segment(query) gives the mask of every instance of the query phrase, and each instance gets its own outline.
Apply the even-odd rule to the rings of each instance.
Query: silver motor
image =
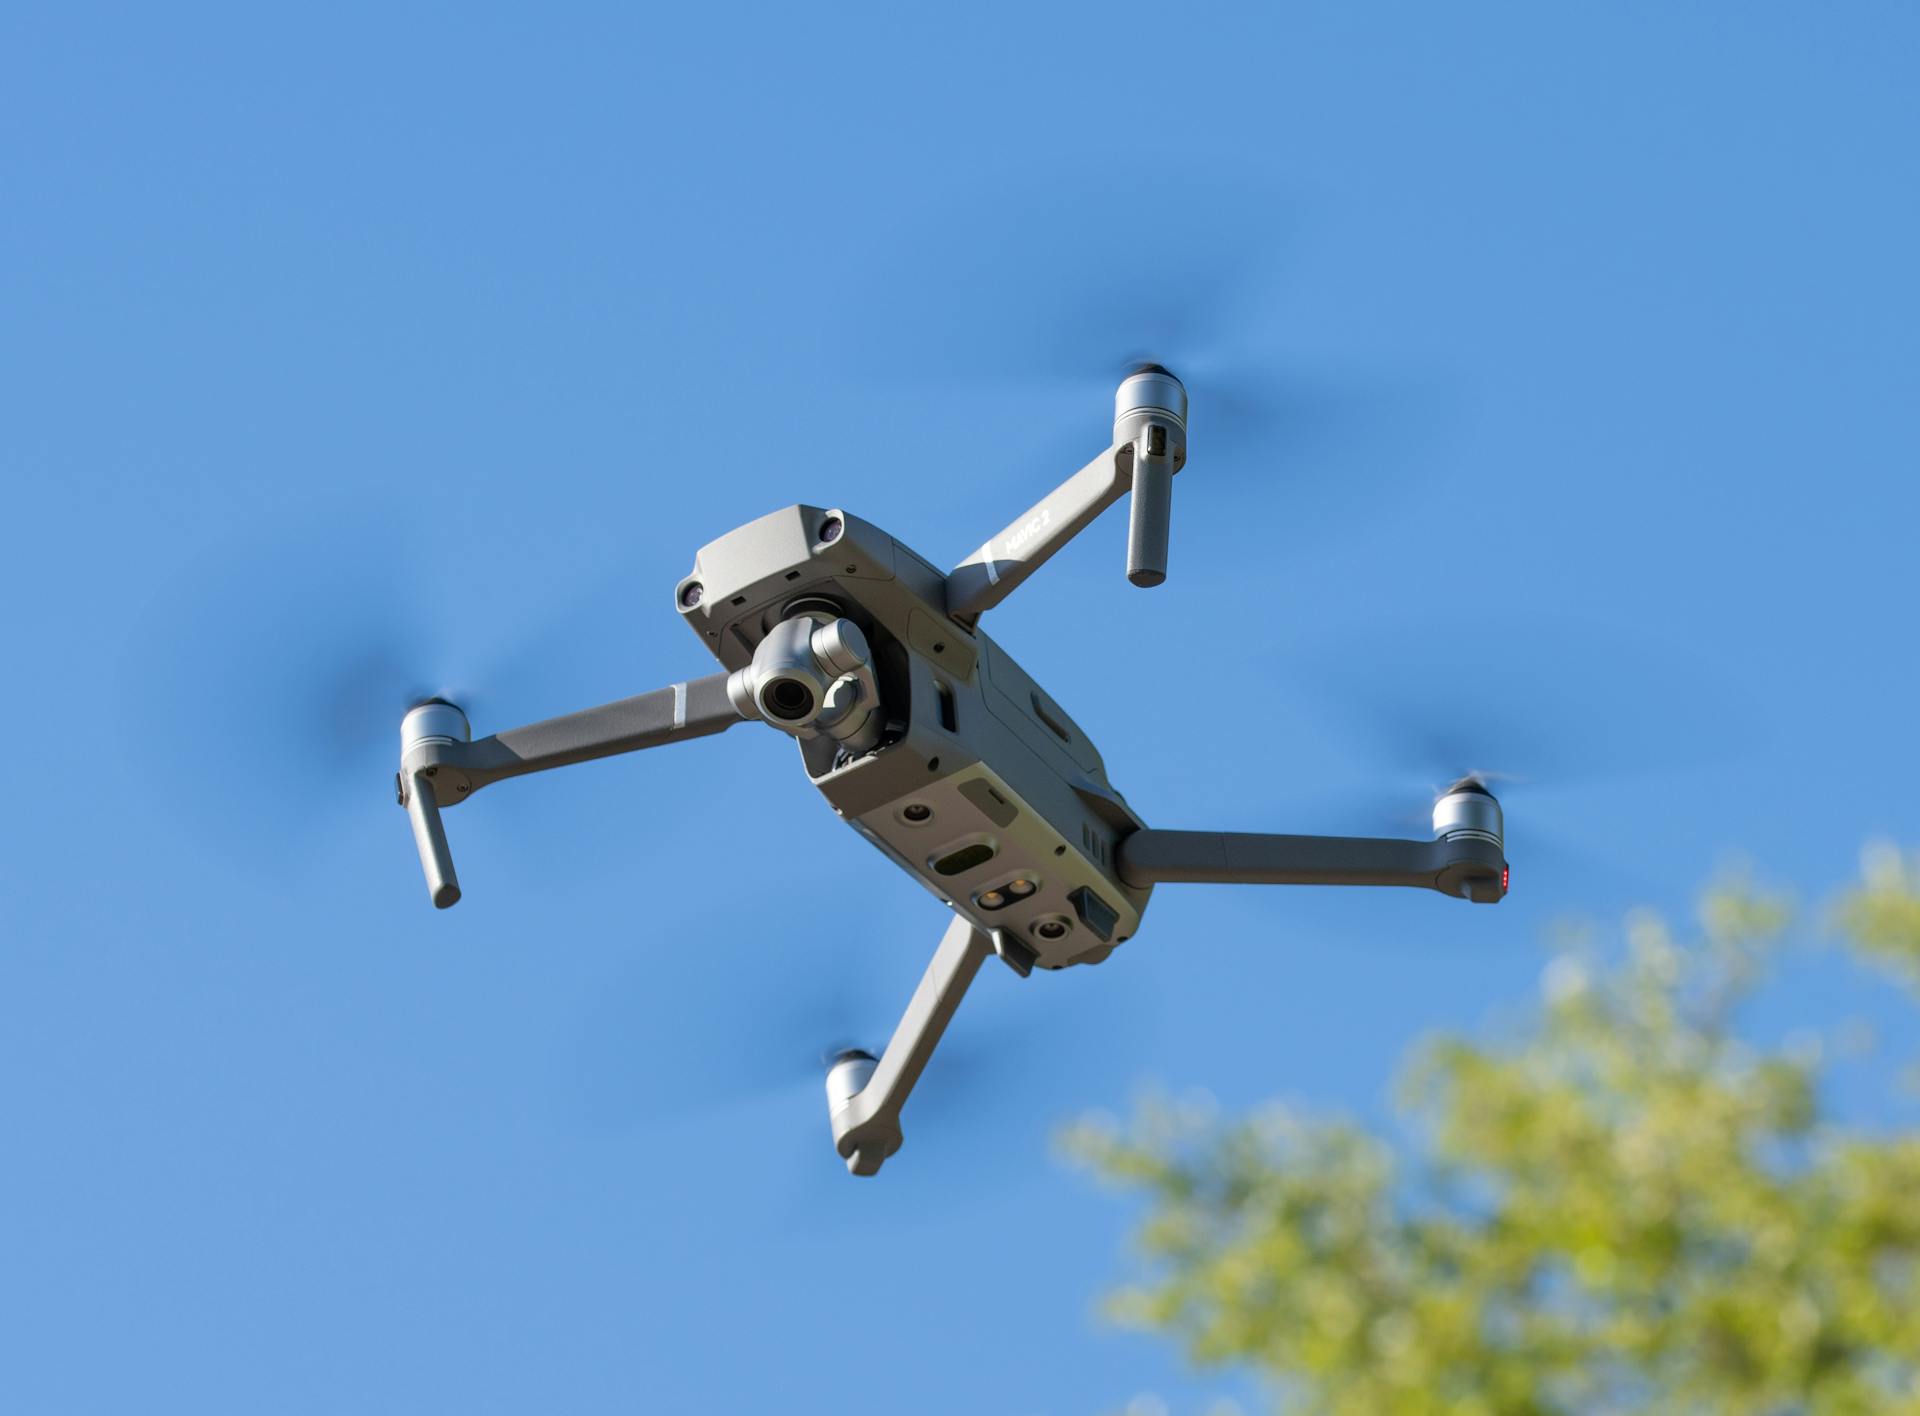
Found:
[[[1474,839],[1488,842],[1502,849],[1504,825],[1502,809],[1483,782],[1476,777],[1466,777],[1456,782],[1435,803],[1432,813],[1433,834],[1436,840]]]
[[[726,690],[737,711],[745,718],[762,720],[799,738],[831,737],[857,753],[877,745],[882,727],[871,649],[858,627],[844,618],[827,619],[825,615],[798,614],[777,624],[756,648],[752,664],[729,675]]]
[[[861,1049],[849,1049],[837,1054],[830,1066],[825,1083],[830,1113],[837,1113],[856,1095],[866,1087],[878,1065],[878,1060],[872,1054]]]

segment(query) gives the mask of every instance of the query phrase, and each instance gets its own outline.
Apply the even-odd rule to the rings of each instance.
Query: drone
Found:
[[[796,738],[805,773],[837,815],[950,909],[952,919],[883,1052],[841,1051],[824,1078],[834,1147],[852,1175],[873,1176],[902,1145],[901,1111],[980,968],[994,956],[1018,975],[1100,963],[1136,935],[1155,886],[1178,882],[1417,887],[1480,904],[1499,903],[1509,887],[1502,809],[1481,777],[1462,777],[1434,800],[1430,840],[1166,830],[1147,826],[1111,784],[1099,751],[1069,714],[981,628],[980,621],[1121,496],[1131,494],[1126,577],[1141,588],[1165,582],[1173,481],[1186,462],[1188,391],[1164,366],[1140,365],[1118,384],[1111,445],[945,574],[884,530],[841,509],[794,504],[741,526],[703,547],[672,593],[676,611],[723,667],[717,673],[476,740],[461,707],[437,697],[414,705],[402,718],[397,798],[407,810],[433,906],[447,909],[462,896],[441,814],[503,779],[707,736],[753,720]]]

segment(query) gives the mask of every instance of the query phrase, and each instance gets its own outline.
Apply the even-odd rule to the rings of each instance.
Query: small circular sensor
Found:
[[[704,593],[704,586],[698,580],[692,580],[685,583],[679,591],[678,602],[682,608],[691,609],[697,607],[702,601]]]
[[[837,541],[843,533],[844,527],[842,519],[836,516],[830,516],[825,518],[820,527],[819,538],[822,543],[831,543]]]

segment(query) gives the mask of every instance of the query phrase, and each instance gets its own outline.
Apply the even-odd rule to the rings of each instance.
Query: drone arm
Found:
[[[718,733],[742,720],[727,693],[725,672],[468,742],[465,716],[456,706],[437,701],[415,707],[404,720],[402,762],[397,784],[402,804],[407,808],[431,898],[438,909],[452,906],[461,896],[440,812],[442,807],[458,804],[492,781]]]
[[[902,1143],[900,1112],[984,960],[994,953],[990,937],[956,914],[921,979],[904,1014],[866,1084],[831,1115],[836,1148],[853,1175],[873,1176]]]
[[[468,743],[453,743],[442,749],[435,763],[465,779],[457,789],[467,794],[498,780],[715,734],[743,720],[727,695],[725,672],[506,731]]]
[[[1120,877],[1135,888],[1175,882],[1397,886],[1426,888],[1484,903],[1496,903],[1503,896],[1506,865],[1502,848],[1490,841],[1464,837],[1429,841],[1145,829],[1130,834],[1119,842],[1117,863]]]
[[[950,617],[969,623],[1004,600],[1040,566],[1130,489],[1133,483],[1133,457],[1131,444],[1110,447],[953,569],[946,579],[946,609]]]

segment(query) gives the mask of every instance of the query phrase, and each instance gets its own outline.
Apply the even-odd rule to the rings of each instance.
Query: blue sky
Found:
[[[1913,9],[1866,3],[857,9],[338,7],[298,18],[245,7],[12,8],[0,22],[0,468],[7,494],[6,892],[0,902],[0,1342],[10,1409],[38,1412],[716,1410],[1076,1413],[1233,1388],[1093,1319],[1128,1211],[1050,1158],[1051,1128],[1153,1081],[1376,1114],[1408,1042],[1513,1010],[1534,990],[1550,922],[1648,903],[1674,910],[1732,852],[1815,901],[1847,879],[1865,837],[1920,838],[1913,752],[1920,182]],[[949,564],[1102,446],[1114,367],[1141,348],[1192,354],[1193,430],[1165,588],[1128,588],[1116,511],[993,615],[993,631],[1101,743],[1115,782],[1155,825],[1389,831],[1434,774],[1421,733],[1530,779],[1508,795],[1514,894],[1494,911],[1417,895],[1164,887],[1139,938],[1100,970],[981,978],[877,1183],[839,1172],[807,1055],[831,1016],[882,1040],[943,926],[936,906],[831,818],[784,739],[761,729],[501,787],[448,819],[468,898],[436,916],[390,793],[396,694],[421,681],[467,693],[482,733],[708,671],[668,599],[699,544],[790,501],[844,505]],[[1828,955],[1798,959],[1756,1028],[1890,1006]]]

